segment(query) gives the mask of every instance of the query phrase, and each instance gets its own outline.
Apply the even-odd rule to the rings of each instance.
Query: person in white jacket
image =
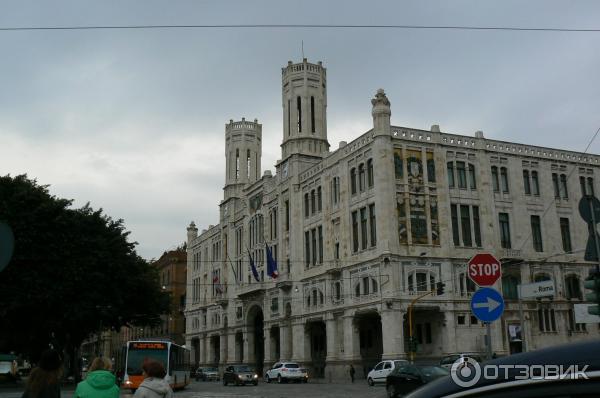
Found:
[[[154,360],[147,360],[143,363],[142,367],[144,379],[143,381],[133,395],[134,398],[173,398],[173,392],[169,384],[164,379],[166,372],[162,363]]]

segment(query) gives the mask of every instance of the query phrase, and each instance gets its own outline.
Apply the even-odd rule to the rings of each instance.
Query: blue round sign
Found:
[[[485,287],[476,291],[473,295],[471,301],[471,309],[473,314],[482,322],[492,322],[500,318],[504,310],[505,304],[502,296],[496,289]]]
[[[14,249],[14,235],[11,228],[6,224],[0,222],[0,271],[2,271],[8,264],[12,256]]]

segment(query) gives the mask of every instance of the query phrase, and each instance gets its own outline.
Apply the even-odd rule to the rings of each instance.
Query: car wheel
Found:
[[[227,386],[227,381],[224,377],[223,380],[223,386]]]
[[[369,386],[373,386],[374,384],[374,382],[372,378],[368,378],[368,379],[367,381]]]
[[[282,382],[282,380],[281,375],[278,375],[277,380],[277,381],[280,385]]]
[[[271,382],[268,374],[266,374],[265,377],[265,381],[266,383],[270,383]]]
[[[388,385],[387,388],[387,394],[388,398],[395,398],[397,397],[394,385]]]

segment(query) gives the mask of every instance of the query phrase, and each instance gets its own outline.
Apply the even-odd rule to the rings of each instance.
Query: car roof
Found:
[[[600,371],[600,339],[592,340],[556,346],[546,348],[525,353],[516,354],[485,362],[483,364],[506,365],[543,365],[548,364],[566,367],[577,365],[581,367],[588,365],[586,372]],[[468,388],[460,387],[448,376],[434,381],[406,396],[406,398],[429,398],[440,397],[493,385],[510,384],[511,380],[514,382],[514,375],[509,375],[508,379],[495,380],[481,379],[473,386]]]

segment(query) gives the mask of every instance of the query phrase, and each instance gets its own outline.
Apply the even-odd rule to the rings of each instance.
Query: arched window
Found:
[[[567,299],[577,299],[582,300],[582,293],[580,287],[580,278],[576,275],[568,275],[565,279],[565,295]]]
[[[307,298],[307,307],[310,307],[311,303],[311,300],[310,293]]]
[[[372,188],[374,185],[374,178],[373,171],[374,173],[373,166],[373,161],[372,159],[368,159],[367,164],[367,183],[369,188]]]
[[[367,295],[370,293],[369,284],[369,278],[367,277],[363,277],[362,281],[363,285],[363,294]]]
[[[322,306],[324,303],[324,296],[322,292],[320,290],[319,292],[319,297],[320,301],[319,301]]]
[[[520,283],[520,277],[513,275],[506,275],[502,277],[502,290],[504,298],[509,299],[514,299],[514,300],[518,299],[518,286]]]
[[[358,297],[360,296],[360,282],[356,284],[355,289],[355,296]]]
[[[362,192],[364,191],[365,187],[365,172],[364,165],[365,164],[361,163],[358,168],[359,172],[359,191]]]
[[[312,294],[313,301],[313,305],[317,306],[317,290],[315,289],[313,289]]]
[[[352,168],[350,171],[350,175],[351,193],[352,195],[356,194],[357,190],[356,189],[356,168]]]
[[[334,298],[337,302],[338,301],[341,299],[341,284],[340,282],[336,282],[334,285]]]

